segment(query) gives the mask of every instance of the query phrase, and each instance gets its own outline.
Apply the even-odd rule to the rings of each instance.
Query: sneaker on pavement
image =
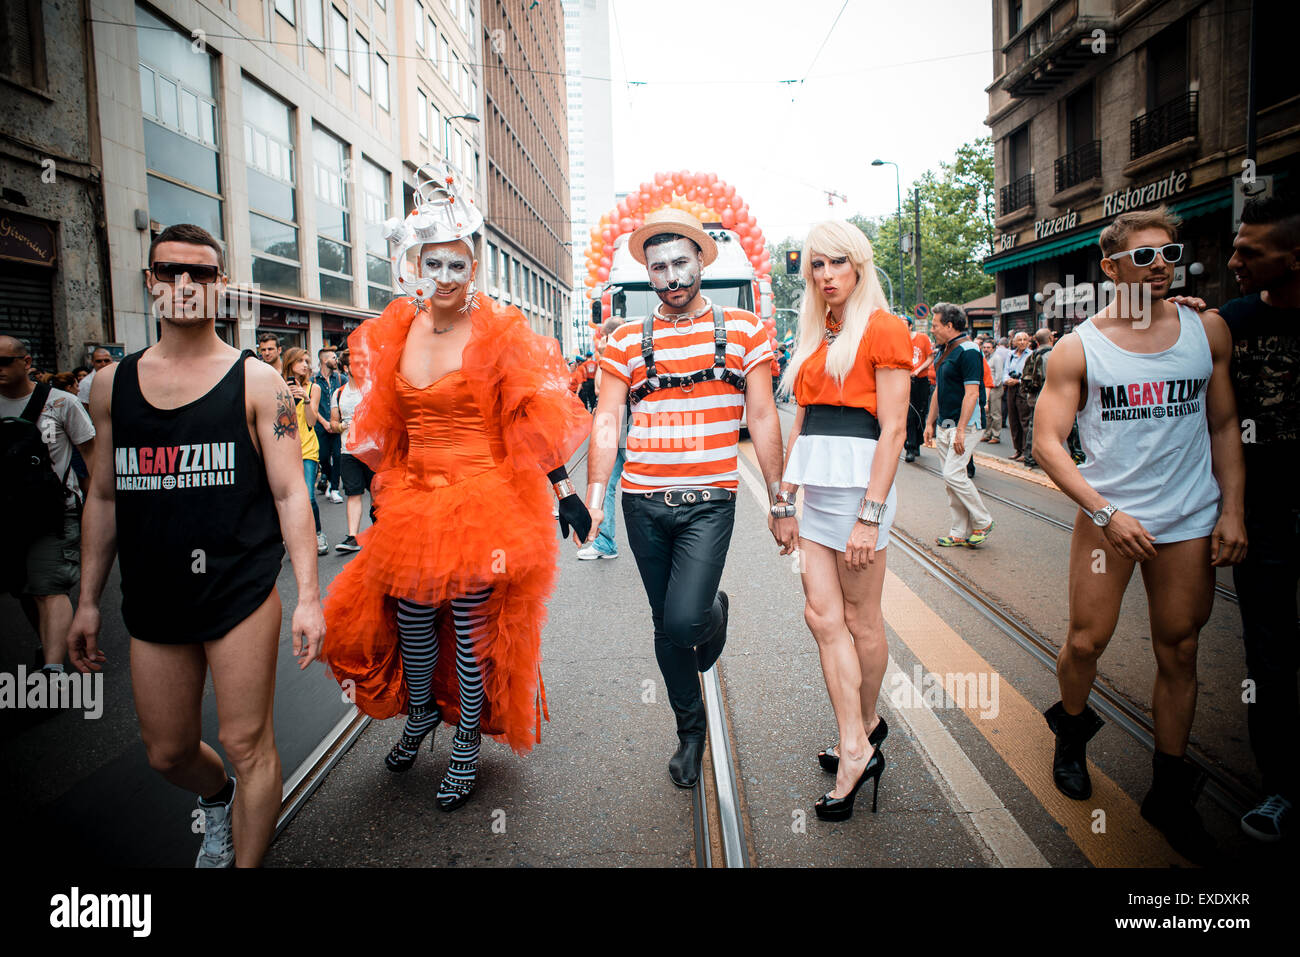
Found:
[[[989,533],[993,528],[995,523],[991,521],[984,529],[974,529],[966,541],[969,546],[976,546],[983,543],[987,538]]]
[[[593,544],[589,544],[581,548],[577,553],[577,559],[586,561],[604,559],[612,559],[618,557],[618,552],[606,553],[599,550]]]
[[[344,540],[335,546],[335,550],[339,552],[355,552],[361,549],[354,536],[348,535]]]
[[[316,539],[318,555],[325,555],[328,551],[329,547],[327,539],[323,531],[317,533]]]
[[[195,868],[224,868],[233,866],[235,857],[233,843],[232,820],[232,811],[234,796],[233,792],[231,802],[226,804],[208,805],[200,799],[197,805],[203,814],[204,825],[203,840],[196,860]],[[232,783],[237,790],[237,780],[231,777]]]
[[[1263,842],[1275,842],[1281,839],[1289,826],[1288,821],[1293,807],[1292,803],[1280,794],[1274,794],[1267,798],[1241,818],[1241,828],[1250,837]]]
[[[343,504],[344,500],[338,490],[331,490],[327,495],[328,500],[335,504]]]

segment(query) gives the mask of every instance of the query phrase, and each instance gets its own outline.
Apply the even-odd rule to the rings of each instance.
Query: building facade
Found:
[[[76,2],[48,6],[36,0],[18,0],[0,5],[0,91],[5,101],[0,123],[0,332],[27,340],[37,369],[48,373],[88,363],[90,349],[113,338],[108,277],[108,251],[102,230],[103,190],[94,71],[86,56],[86,10]]]
[[[585,257],[591,228],[616,202],[613,173],[609,0],[563,0],[565,23],[565,41],[573,250],[573,287],[575,291],[572,329],[576,332],[579,346],[590,341],[587,334],[590,302],[581,292],[585,287],[586,275]],[[575,344],[565,340],[565,352],[570,353]]]
[[[482,10],[487,168],[486,282],[479,282],[491,295],[522,308],[534,330],[564,342],[564,329],[569,323],[573,299],[573,274],[569,216],[570,202],[567,109],[566,105],[564,27],[560,0],[543,0],[523,5],[484,0]]]
[[[1183,219],[1184,256],[1174,273],[1173,292],[1200,296],[1213,306],[1239,294],[1227,266],[1242,197],[1284,182],[1300,162],[1300,78],[1286,53],[1289,2],[1259,0],[1253,53],[1256,66],[1256,151],[1248,164],[1248,69],[1252,58],[1250,6],[1227,0],[993,0],[994,82],[988,87],[998,203],[994,252],[983,268],[996,275],[999,334],[1047,326],[1065,333],[1105,301],[1097,236],[1121,212],[1165,204]]]

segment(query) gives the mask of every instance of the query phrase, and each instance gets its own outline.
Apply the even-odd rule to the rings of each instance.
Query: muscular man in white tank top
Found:
[[[1142,816],[1159,829],[1177,851],[1200,863],[1213,859],[1214,845],[1192,805],[1192,767],[1183,759],[1196,706],[1196,641],[1212,609],[1215,567],[1238,563],[1245,555],[1243,453],[1229,371],[1232,341],[1224,320],[1164,301],[1182,248],[1176,242],[1177,221],[1162,209],[1123,214],[1101,233],[1102,269],[1120,291],[1116,299],[1055,346],[1036,411],[1033,455],[1056,484],[1080,506],[1072,537],[1069,576],[1069,630],[1056,667],[1062,699],[1044,714],[1057,739],[1052,773],[1059,791],[1079,801],[1091,796],[1084,745],[1103,723],[1087,704],[1099,658],[1111,639],[1135,564],[1141,564],[1157,670],[1152,701],[1155,729],[1152,787],[1142,804]],[[1086,460],[1078,468],[1064,446],[1077,413]]]

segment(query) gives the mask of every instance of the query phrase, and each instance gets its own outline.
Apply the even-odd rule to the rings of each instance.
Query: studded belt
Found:
[[[729,490],[715,487],[704,487],[706,488],[674,489],[656,492],[639,493],[649,500],[660,501],[671,507],[677,507],[683,505],[690,505],[713,501],[718,502],[725,502],[735,497],[735,493]]]

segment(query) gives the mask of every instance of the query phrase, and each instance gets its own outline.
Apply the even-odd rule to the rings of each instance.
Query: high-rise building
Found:
[[[609,48],[609,0],[563,0],[565,23],[566,80],[569,117],[569,147],[574,271],[574,329],[580,337],[586,334],[590,303],[584,295],[586,276],[585,256],[591,227],[615,204],[612,145],[611,72]],[[573,345],[566,339],[566,353]]]
[[[105,330],[132,352],[157,338],[144,281],[148,243],[163,227],[183,221],[202,225],[222,242],[231,284],[256,286],[257,297],[233,296],[217,332],[234,345],[251,348],[263,330],[313,352],[324,343],[339,345],[351,329],[386,306],[393,293],[381,223],[401,211],[402,125],[398,120],[397,72],[399,0],[88,0],[105,198],[104,223],[111,255],[112,313]]]
[[[1049,326],[1063,333],[1095,311],[1104,290],[1097,236],[1120,212],[1166,204],[1183,219],[1184,258],[1175,268],[1173,292],[1199,296],[1214,306],[1238,294],[1227,264],[1243,194],[1270,188],[1300,169],[1300,76],[1289,61],[1291,0],[1261,0],[1249,5],[1223,0],[993,0],[994,80],[988,88],[997,193],[995,252],[985,262],[984,271],[996,274],[1000,333]],[[1248,104],[1247,69],[1256,63],[1256,101]],[[1252,111],[1256,122],[1254,155],[1249,157],[1248,128]],[[1251,50],[1251,8],[1255,10],[1254,46]]]
[[[488,193],[485,287],[490,295],[520,307],[534,330],[563,341],[573,298],[569,211],[570,195],[564,37],[560,0],[508,5],[499,0],[485,0],[482,13]]]

